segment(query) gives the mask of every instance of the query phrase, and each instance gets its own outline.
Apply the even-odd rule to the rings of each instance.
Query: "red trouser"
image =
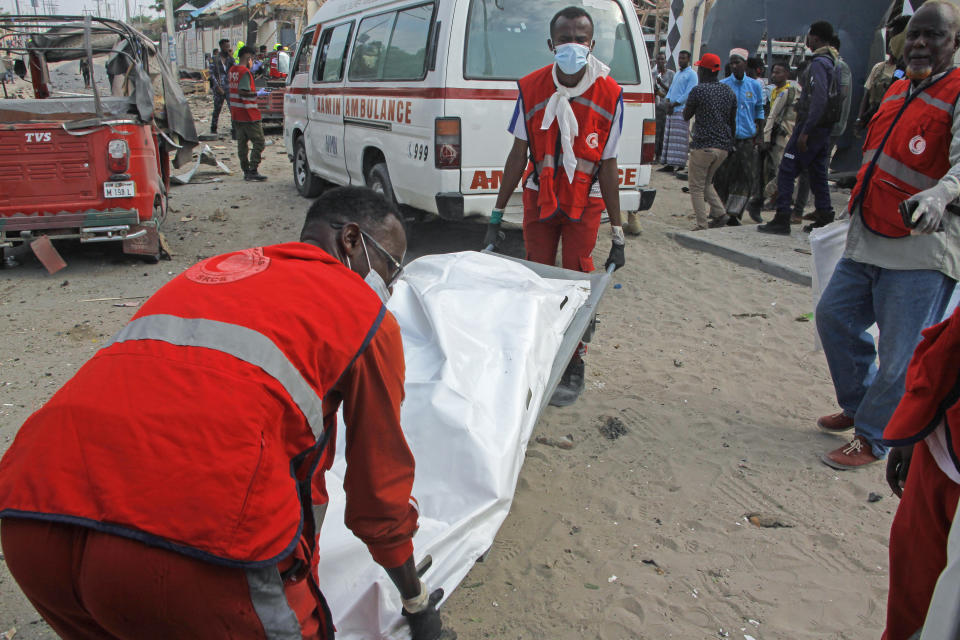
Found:
[[[537,203],[538,192],[530,189],[524,189],[523,194],[524,215],[523,220],[523,229],[526,259],[533,262],[555,266],[558,245],[562,237],[562,268],[587,273],[594,271],[592,255],[596,242],[602,214],[605,207],[602,198],[590,198],[589,204],[579,220],[572,220],[562,213],[558,213],[542,221]]]
[[[290,637],[291,628],[305,639],[327,640],[328,612],[318,591],[306,577],[309,569],[298,572],[299,581],[281,580],[282,566],[294,564],[289,558],[278,566],[251,570],[223,567],[193,559],[176,552],[148,546],[140,542],[73,525],[7,518],[0,527],[0,535],[7,565],[23,592],[58,635],[69,640],[117,640],[226,639],[260,640],[269,637]]]
[[[947,540],[960,495],[960,486],[952,481],[940,470],[923,441],[915,446],[903,495],[892,525],[889,550],[890,560],[890,587],[888,596],[887,625],[882,640],[906,640],[923,626],[937,580],[946,564]]]

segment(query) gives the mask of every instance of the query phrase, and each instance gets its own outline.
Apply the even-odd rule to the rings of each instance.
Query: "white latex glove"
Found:
[[[910,197],[906,202],[917,202],[918,206],[912,214],[911,222],[916,225],[911,232],[915,234],[930,234],[936,232],[942,221],[947,206],[956,196],[948,186],[941,182],[930,188],[920,192]]]
[[[267,88],[263,88],[259,90],[258,90],[256,96],[261,97],[270,93],[270,92]]]

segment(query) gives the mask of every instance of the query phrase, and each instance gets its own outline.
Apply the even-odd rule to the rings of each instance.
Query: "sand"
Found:
[[[757,638],[877,638],[882,631],[886,607],[888,531],[897,502],[884,483],[882,464],[856,472],[837,472],[820,463],[819,455],[844,441],[815,430],[816,417],[837,410],[823,354],[812,350],[814,325],[796,318],[812,311],[811,290],[705,254],[680,248],[663,233],[674,227],[689,229],[689,199],[674,178],[654,173],[659,195],[653,213],[644,217],[645,235],[628,243],[628,265],[616,275],[623,288],[610,291],[602,306],[601,324],[587,357],[587,388],[580,402],[570,408],[546,410],[535,434],[555,438],[571,434],[576,446],[568,451],[531,442],[513,507],[486,561],[476,565],[446,606],[445,616],[464,638]],[[620,418],[630,432],[612,442],[597,429],[609,416]],[[743,516],[758,512],[772,516],[788,527],[760,529]],[[604,259],[609,244],[601,241],[594,260]],[[878,503],[867,502],[870,491],[885,496]]]
[[[897,500],[886,487],[881,464],[856,472],[834,472],[819,461],[820,454],[844,441],[815,431],[815,417],[837,410],[822,353],[813,351],[813,325],[795,318],[812,311],[811,290],[677,245],[665,232],[691,227],[689,199],[675,178],[655,173],[654,184],[660,191],[654,211],[644,216],[645,235],[628,240],[627,263],[603,303],[601,322],[587,358],[587,388],[577,405],[545,411],[534,435],[556,439],[572,435],[572,450],[531,442],[511,513],[485,561],[476,565],[442,610],[446,621],[465,640],[480,638],[618,639],[622,638],[861,639],[880,637],[885,613],[888,531]],[[84,299],[148,295],[199,258],[239,248],[294,239],[307,203],[296,195],[278,131],[271,132],[262,170],[271,178],[264,186],[225,176],[225,182],[176,188],[167,233],[177,256],[156,266],[96,251],[67,252],[68,269],[51,278],[33,261],[0,273],[0,314],[7,328],[0,339],[0,453],[6,449],[20,424],[80,367],[136,310],[111,301],[79,302]],[[54,638],[0,563],[0,633],[16,625],[18,640]],[[480,246],[483,228],[457,229],[434,225],[415,229],[413,252]],[[760,529],[744,517],[757,512],[789,526]],[[617,417],[628,432],[610,440],[598,428]],[[601,265],[610,246],[605,229],[594,259]],[[235,168],[229,140],[214,144]],[[209,103],[198,99],[198,122]],[[882,501],[868,503],[869,492],[881,493]],[[208,219],[219,208],[227,220]]]

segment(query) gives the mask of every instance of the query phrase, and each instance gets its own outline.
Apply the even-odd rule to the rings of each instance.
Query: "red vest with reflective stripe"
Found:
[[[914,443],[925,438],[945,419],[954,460],[960,472],[960,366],[960,310],[956,310],[950,318],[923,331],[923,339],[915,351],[906,375],[905,393],[884,431],[884,442],[891,446],[902,446]]]
[[[559,210],[574,220],[578,220],[589,201],[589,195],[597,174],[602,155],[614,123],[613,121],[622,92],[620,86],[610,77],[599,78],[584,94],[569,100],[579,126],[579,132],[573,143],[574,152],[579,162],[572,184],[563,167],[558,125],[555,120],[547,130],[541,130],[546,104],[556,91],[551,64],[522,78],[518,82],[523,104],[528,141],[539,183],[538,205],[541,218],[549,218]]]
[[[248,81],[244,80],[244,86],[254,87],[252,71],[247,67],[242,65],[233,65],[228,72],[228,80],[229,84],[231,119],[241,122],[255,122],[261,120],[261,113],[257,107],[256,97],[242,97],[239,92],[240,83],[245,77],[249,77]]]
[[[950,170],[949,150],[952,134],[954,104],[960,94],[960,69],[955,69],[922,91],[907,98],[910,80],[904,79],[893,83],[870,123],[863,149],[863,164],[858,174],[857,183],[851,194],[849,209],[852,213],[859,202],[862,219],[867,228],[880,235],[895,238],[909,235],[909,229],[904,225],[898,208],[900,203],[915,194],[935,185]]]
[[[172,549],[210,562],[238,566],[268,565],[289,554],[297,543],[310,507],[310,463],[324,442],[322,398],[373,337],[386,311],[377,296],[359,277],[321,249],[307,244],[291,243],[221,255],[195,265],[159,290],[109,345],[98,351],[52,399],[29,418],[0,462],[0,517],[24,517],[70,522]]]

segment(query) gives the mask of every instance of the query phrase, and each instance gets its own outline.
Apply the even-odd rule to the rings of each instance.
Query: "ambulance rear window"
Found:
[[[464,77],[470,79],[493,80],[515,80],[552,62],[553,56],[547,47],[550,21],[557,12],[571,4],[570,0],[471,0],[465,48]],[[595,56],[611,67],[611,76],[621,84],[639,84],[639,76],[634,44],[620,4],[614,0],[583,0],[584,8],[594,21]]]

